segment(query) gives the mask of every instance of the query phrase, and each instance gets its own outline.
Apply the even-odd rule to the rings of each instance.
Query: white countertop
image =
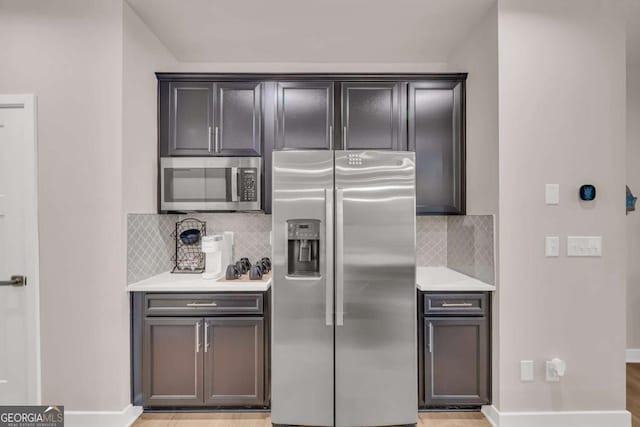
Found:
[[[266,291],[270,288],[272,280],[271,278],[265,281],[219,281],[215,279],[203,279],[201,273],[176,273],[166,272],[132,284],[127,286],[127,291],[132,292],[240,292],[244,291],[249,292],[262,292]]]
[[[201,274],[172,273],[166,272],[126,286],[128,292],[243,292],[263,292],[269,289],[272,282],[271,277],[266,281],[220,281],[213,279],[203,279]],[[496,287],[446,267],[416,267],[416,274],[417,288],[422,291],[459,291],[463,292],[482,291],[495,291]]]
[[[481,291],[495,291],[496,287],[451,269],[443,267],[416,267],[416,280],[418,289],[422,291],[460,291],[464,292]]]

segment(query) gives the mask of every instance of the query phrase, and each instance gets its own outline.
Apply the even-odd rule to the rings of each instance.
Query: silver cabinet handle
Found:
[[[429,323],[429,352],[432,353],[433,353],[433,324],[431,323]]]
[[[344,238],[343,234],[344,230],[344,223],[343,218],[344,214],[343,201],[343,189],[336,189],[336,325],[341,327],[344,323]]]
[[[208,321],[205,320],[204,323],[204,352],[207,353],[208,351],[209,344],[208,341],[208,331],[209,325]]]
[[[347,126],[343,126],[343,142],[342,149],[345,150],[347,149]]]
[[[448,303],[444,302],[442,305],[442,307],[471,307],[474,305],[471,303]]]
[[[215,126],[215,152],[218,153],[220,152],[219,141],[219,127],[217,126]]]
[[[200,345],[200,321],[197,321],[196,326],[196,348],[195,346],[196,353],[199,353]]]
[[[326,289],[325,312],[325,322],[327,326],[333,325],[333,250],[333,189],[325,189],[325,221],[326,243],[325,248],[326,266],[325,283]]]
[[[211,152],[211,140],[212,128],[210,125],[208,128],[208,152]]]
[[[329,149],[332,150],[333,150],[333,127],[331,124],[329,127]]]
[[[218,304],[214,302],[206,303],[197,303],[193,302],[195,303],[189,303],[188,302],[187,307],[216,307],[217,305]]]
[[[0,281],[0,286],[14,286],[18,287],[22,286],[26,286],[27,282],[27,278],[25,276],[17,275],[12,275],[9,281]]]

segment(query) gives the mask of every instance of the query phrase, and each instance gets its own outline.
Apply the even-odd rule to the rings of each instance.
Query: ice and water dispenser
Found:
[[[288,276],[319,276],[320,232],[320,221],[313,219],[293,219],[287,221],[288,233],[287,257],[288,261]]]

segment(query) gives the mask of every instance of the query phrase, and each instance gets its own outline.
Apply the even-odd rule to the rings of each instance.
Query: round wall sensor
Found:
[[[579,191],[580,199],[584,201],[591,201],[595,199],[596,195],[596,190],[595,186],[588,184],[581,186]]]

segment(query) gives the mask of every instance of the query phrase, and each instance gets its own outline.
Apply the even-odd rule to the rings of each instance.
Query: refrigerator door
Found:
[[[370,426],[416,424],[417,420],[417,355],[415,257],[415,189],[414,154],[406,152],[356,151],[335,151],[336,223],[336,271],[335,384],[336,426]]]
[[[334,399],[333,254],[333,151],[277,151],[273,153],[273,222],[272,351],[272,420],[273,424],[320,426],[332,426],[334,422]],[[291,233],[288,226],[300,227],[300,242],[289,243]],[[318,273],[313,273],[316,265],[307,261],[319,254]],[[310,240],[317,228],[319,239],[315,243]],[[303,266],[297,274],[291,272],[290,267]],[[299,252],[289,256],[290,247]]]

